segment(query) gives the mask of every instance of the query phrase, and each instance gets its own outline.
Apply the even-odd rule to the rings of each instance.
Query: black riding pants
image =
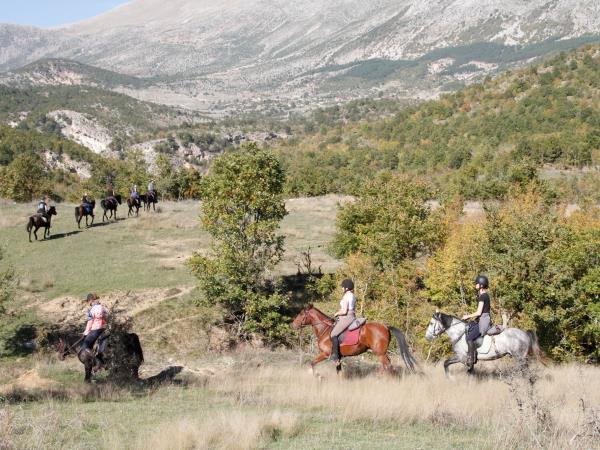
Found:
[[[106,340],[106,337],[101,335],[104,333],[105,329],[100,329],[98,330],[94,330],[89,333],[85,338],[83,342],[83,346],[91,350],[95,343],[98,339],[98,353],[104,353]]]

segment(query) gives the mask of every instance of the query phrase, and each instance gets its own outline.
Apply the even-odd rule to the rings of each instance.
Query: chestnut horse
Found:
[[[416,362],[411,353],[403,332],[397,328],[374,322],[369,322],[361,327],[358,344],[350,346],[340,345],[340,356],[357,356],[369,350],[378,357],[382,365],[383,370],[391,370],[392,366],[387,354],[392,335],[396,337],[400,354],[409,372],[414,373]],[[296,329],[306,326],[312,326],[313,332],[317,337],[319,353],[310,365],[313,373],[316,365],[329,357],[332,349],[330,334],[335,322],[311,304],[309,304],[298,314],[292,323],[292,327]],[[341,368],[339,363],[336,368],[338,374]]]

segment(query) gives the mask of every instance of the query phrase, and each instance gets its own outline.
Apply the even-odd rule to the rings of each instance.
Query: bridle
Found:
[[[451,328],[458,325],[464,325],[464,322],[458,320],[457,322],[453,323],[447,328],[442,324],[441,320],[434,316],[434,322],[433,337],[436,338]],[[454,344],[459,341],[462,337],[466,330],[454,341],[451,342]],[[438,327],[439,324],[439,329]]]
[[[322,320],[315,322],[306,322],[306,318],[308,317],[307,309],[303,309],[303,314],[302,319],[300,325],[300,327],[305,327],[303,326],[311,325],[315,326],[323,324],[326,325],[322,332],[320,332],[317,336],[317,340],[319,340],[325,333],[328,329],[333,328],[333,323],[327,323],[326,321]]]

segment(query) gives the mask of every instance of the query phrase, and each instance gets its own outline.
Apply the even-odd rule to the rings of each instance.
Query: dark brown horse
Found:
[[[94,219],[94,215],[93,211],[95,207],[95,200],[93,200],[89,203],[90,207],[89,211],[82,205],[75,207],[75,217],[79,229],[80,227],[80,223],[83,217],[87,218],[86,219],[86,227],[93,225]],[[91,216],[91,223],[88,224],[88,216]]]
[[[144,210],[145,210],[149,211],[150,209],[151,204],[154,212],[155,210],[155,204],[158,203],[158,195],[157,191],[151,191],[153,192],[148,192],[145,194],[140,195],[140,199],[144,204]]]
[[[128,217],[133,214],[134,207],[135,209],[135,215],[138,216],[139,214],[139,210],[141,206],[140,199],[131,197],[130,196],[127,200],[128,210]]]
[[[52,206],[47,210],[46,217],[39,213],[33,215],[29,217],[27,228],[26,228],[29,234],[29,242],[31,242],[31,233],[33,228],[33,230],[36,241],[38,240],[37,232],[39,228],[44,228],[44,233],[43,240],[50,235],[51,219],[53,215],[57,215],[56,207]]]
[[[369,350],[378,357],[384,370],[391,370],[392,366],[387,354],[392,335],[396,337],[400,354],[409,372],[415,372],[416,361],[411,353],[403,332],[396,328],[373,322],[369,322],[361,327],[358,344],[350,346],[341,345],[340,350],[341,356],[357,356]],[[292,323],[293,328],[298,329],[305,326],[312,326],[313,332],[317,338],[317,345],[320,352],[310,365],[314,375],[314,369],[317,364],[328,358],[331,353],[332,345],[330,334],[334,324],[333,320],[309,303],[297,316]],[[341,369],[339,363],[336,368],[338,373]]]
[[[119,333],[111,336],[105,353],[107,369],[113,374],[126,375],[118,377],[123,381],[125,380],[134,381],[138,379],[138,372],[139,366],[144,362],[143,352],[138,335],[134,333]],[[84,381],[90,383],[93,371],[101,366],[97,366],[96,349],[91,350],[83,346],[83,337],[72,345],[68,346],[65,340],[61,338],[58,345],[58,354],[60,359],[63,360],[71,353],[76,354],[80,362],[84,365],[85,373]]]
[[[117,220],[117,211],[118,205],[122,204],[122,199],[121,195],[117,194],[118,195],[111,196],[101,200],[101,206],[104,210],[103,215],[103,222],[110,219],[114,216],[115,220]],[[107,210],[109,214],[107,217]]]

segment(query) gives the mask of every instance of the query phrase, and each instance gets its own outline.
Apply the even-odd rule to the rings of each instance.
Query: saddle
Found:
[[[366,318],[356,318],[340,336],[339,338],[340,346],[352,346],[358,344],[359,339],[362,326],[366,323]]]
[[[495,349],[495,337],[501,333],[507,328],[502,325],[493,325],[487,332],[485,336],[481,336],[475,340],[478,355],[479,354],[488,354],[493,346]]]
[[[109,197],[107,198],[106,198],[105,202],[107,206],[113,207],[117,205],[117,202],[115,198],[113,197]]]
[[[46,214],[42,213],[37,213],[36,215],[45,223],[49,222],[48,221],[48,216],[47,218]]]

